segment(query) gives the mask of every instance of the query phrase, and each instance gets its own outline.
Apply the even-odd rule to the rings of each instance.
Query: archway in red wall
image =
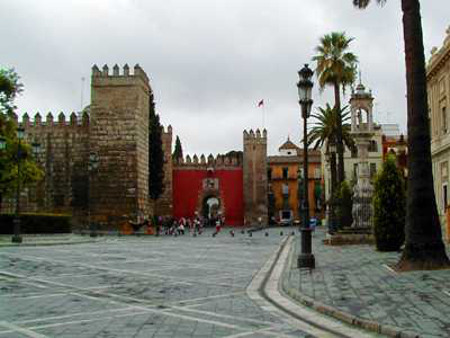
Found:
[[[211,191],[211,190],[203,193],[200,197],[199,213],[206,219],[208,220],[208,224],[212,226],[216,223],[217,219],[222,218],[225,214],[224,206],[220,195],[219,191]]]
[[[205,198],[204,198],[202,206],[202,213],[203,217],[212,218],[217,218],[219,215],[220,209],[220,204],[221,206],[220,199],[215,196],[210,196]]]

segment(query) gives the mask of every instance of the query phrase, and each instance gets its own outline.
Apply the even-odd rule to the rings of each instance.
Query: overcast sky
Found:
[[[55,113],[77,111],[90,101],[90,74],[92,65],[140,64],[149,76],[162,122],[173,126],[174,134],[180,136],[185,154],[218,153],[242,149],[242,130],[262,127],[264,112],[269,141],[269,153],[273,155],[288,136],[298,144],[301,137],[301,128],[296,85],[298,69],[310,61],[320,37],[333,31],[344,31],[354,39],[350,48],[359,58],[364,84],[372,89],[375,97],[375,121],[383,123],[399,123],[402,130],[406,129],[405,75],[400,0],[390,0],[383,9],[373,5],[365,12],[353,8],[350,0],[54,0],[0,0],[0,29],[2,36],[0,47],[0,65],[17,69],[25,90],[17,102],[20,114],[26,111],[32,116],[38,111],[43,115],[50,111]],[[422,10],[426,57],[433,46],[442,44],[450,19],[450,2],[446,0],[422,1]],[[319,93],[316,83],[314,95],[315,107],[329,101],[333,102],[331,88]],[[265,103],[264,109],[256,107],[261,98]],[[82,78],[86,78],[82,96]]]

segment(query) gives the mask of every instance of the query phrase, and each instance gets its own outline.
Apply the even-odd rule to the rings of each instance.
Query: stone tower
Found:
[[[164,163],[163,168],[164,174],[164,178],[163,182],[164,188],[162,195],[158,198],[157,203],[157,214],[163,216],[173,216],[173,195],[172,190],[173,182],[173,172],[172,149],[172,139],[173,141],[172,132],[172,128],[170,124],[167,128],[167,131],[163,130],[161,135],[162,139],[162,146],[164,154]]]
[[[149,112],[149,95],[151,89],[147,75],[138,64],[131,75],[128,65],[124,65],[122,73],[115,64],[111,75],[106,64],[101,71],[94,65],[92,69],[91,96],[90,143],[89,143],[90,157],[98,160],[98,167],[90,170],[89,175],[90,186],[89,195],[91,204],[90,215],[92,221],[103,226],[111,225],[115,226],[126,218],[141,220],[148,215],[149,210],[148,185],[148,138]]]
[[[358,152],[358,158],[357,183],[354,188],[353,195],[353,206],[352,210],[353,220],[352,228],[365,229],[371,228],[373,211],[371,201],[372,203],[373,188],[370,181],[370,176],[368,158],[368,152],[371,140],[374,133],[373,112],[373,98],[371,92],[366,90],[364,86],[360,83],[352,94],[350,101],[351,111],[351,133],[354,138]]]
[[[244,187],[243,191],[244,195],[244,215],[246,224],[253,225],[257,224],[260,216],[264,225],[268,225],[268,217],[267,160],[267,132],[264,128],[262,135],[258,128],[255,133],[252,129],[248,132],[244,130],[243,137],[244,148],[243,155],[243,181]]]

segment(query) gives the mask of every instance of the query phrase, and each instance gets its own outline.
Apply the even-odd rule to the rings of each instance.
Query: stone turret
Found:
[[[91,84],[90,129],[90,152],[96,155],[99,163],[98,168],[90,174],[91,190],[90,188],[91,216],[92,221],[104,225],[118,225],[125,217],[140,221],[149,216],[148,179],[148,169],[149,165],[148,152],[149,98],[151,88],[147,76],[139,65],[135,65],[133,74],[130,74],[129,67],[125,65],[121,73],[119,67],[114,66],[111,74],[107,65],[103,66],[102,71],[95,64],[92,69]]]
[[[259,217],[266,226],[268,221],[267,196],[267,132],[264,128],[263,133],[257,128],[256,133],[252,130],[243,132],[243,137],[244,149],[243,156],[244,212],[245,222],[250,225],[258,224]]]

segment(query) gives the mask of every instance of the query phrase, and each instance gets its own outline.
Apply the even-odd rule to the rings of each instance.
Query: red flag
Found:
[[[258,104],[257,106],[258,108],[262,106],[264,106],[264,100],[262,99]]]

